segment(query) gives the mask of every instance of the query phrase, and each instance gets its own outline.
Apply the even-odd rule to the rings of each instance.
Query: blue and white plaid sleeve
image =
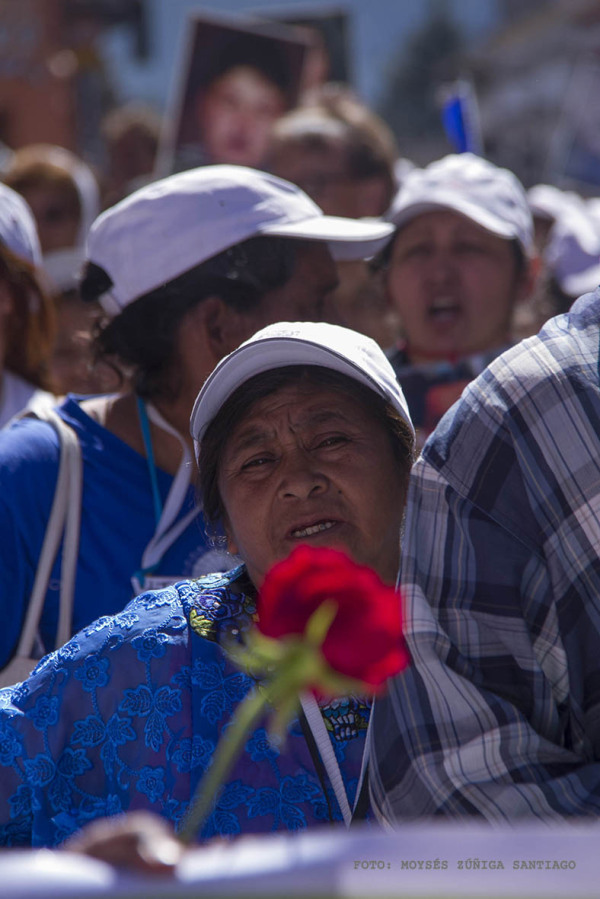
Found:
[[[411,667],[391,683],[387,695],[375,703],[370,732],[370,786],[375,813],[384,822],[430,815],[481,816],[492,822],[523,816],[546,818],[600,814],[600,394],[598,374],[600,299],[583,315],[555,321],[540,335],[501,356],[466,392],[428,444],[415,468],[410,491],[403,558],[402,589]]]

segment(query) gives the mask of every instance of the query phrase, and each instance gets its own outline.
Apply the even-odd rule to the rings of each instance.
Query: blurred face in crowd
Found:
[[[113,179],[124,186],[142,176],[151,176],[154,168],[156,156],[156,141],[151,134],[146,133],[142,130],[131,127],[109,146],[109,169]]]
[[[387,287],[390,297],[400,314],[410,360],[416,362],[437,359],[450,359],[499,347],[510,340],[513,309],[516,302],[526,297],[530,288],[528,275],[519,268],[512,242],[493,235],[461,215],[448,210],[440,210],[421,214],[401,228],[394,240],[387,275]]]
[[[325,214],[356,218],[382,216],[387,209],[391,200],[389,183],[386,178],[378,176],[357,179],[349,173],[343,145],[332,142],[328,148],[307,148],[303,144],[283,140],[269,161],[269,169],[276,175],[294,183],[306,192],[321,208]]]
[[[241,554],[254,585],[260,586],[268,569],[301,544],[339,548],[360,563],[371,566],[388,584],[395,581],[399,559],[399,535],[404,503],[404,482],[394,455],[387,429],[365,404],[345,391],[300,381],[281,388],[253,404],[226,440],[218,478],[219,490],[226,513],[226,527],[230,551]]]
[[[23,190],[22,195],[29,205],[36,221],[41,248],[44,254],[76,245],[80,223],[80,210],[64,192],[58,187],[40,184]]]
[[[242,65],[234,67],[215,80],[202,95],[198,102],[198,115],[202,144],[211,160],[216,163],[236,164],[258,166],[264,158],[272,124],[285,110],[286,106],[283,91],[254,67]]]

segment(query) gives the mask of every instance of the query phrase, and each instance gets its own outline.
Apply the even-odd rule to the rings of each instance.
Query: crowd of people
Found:
[[[211,159],[162,178],[152,172],[158,144],[157,122],[137,111],[114,113],[106,127],[115,154],[105,175],[65,148],[42,143],[12,150],[0,175],[0,568],[4,624],[0,642],[0,845],[78,848],[119,863],[152,864],[152,843],[173,839],[232,714],[254,684],[229,656],[229,641],[242,642],[256,619],[261,586],[269,569],[302,544],[340,549],[398,590],[411,662],[373,703],[363,696],[320,697],[317,715],[341,773],[335,783],[323,768],[323,748],[304,710],[293,719],[285,748],[269,744],[262,721],[252,733],[196,839],[298,828],[367,817],[383,824],[440,816],[501,821],[598,817],[600,813],[600,471],[597,452],[600,427],[600,202],[546,183],[525,187],[514,173],[474,153],[449,153],[422,166],[404,159],[387,125],[348,89],[327,84],[294,109],[284,102],[252,165],[212,148]],[[139,165],[119,165],[117,144],[140,139]]]

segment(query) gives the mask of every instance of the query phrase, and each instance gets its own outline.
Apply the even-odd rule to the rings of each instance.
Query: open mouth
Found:
[[[324,520],[311,525],[295,528],[289,532],[289,536],[294,539],[306,538],[325,531],[329,530],[337,525],[339,522],[332,520]]]
[[[428,309],[428,317],[437,322],[450,322],[454,321],[461,315],[461,305],[451,298],[442,297],[435,300]]]

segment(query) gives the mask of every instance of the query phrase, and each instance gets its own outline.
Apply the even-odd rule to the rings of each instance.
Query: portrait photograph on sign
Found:
[[[236,17],[235,21],[194,13],[189,17],[184,38],[184,49],[167,113],[158,156],[158,175],[162,176],[206,164],[221,163],[261,167],[271,127],[280,116],[296,106],[300,95],[302,74],[308,47],[308,41],[292,28],[274,23]]]

